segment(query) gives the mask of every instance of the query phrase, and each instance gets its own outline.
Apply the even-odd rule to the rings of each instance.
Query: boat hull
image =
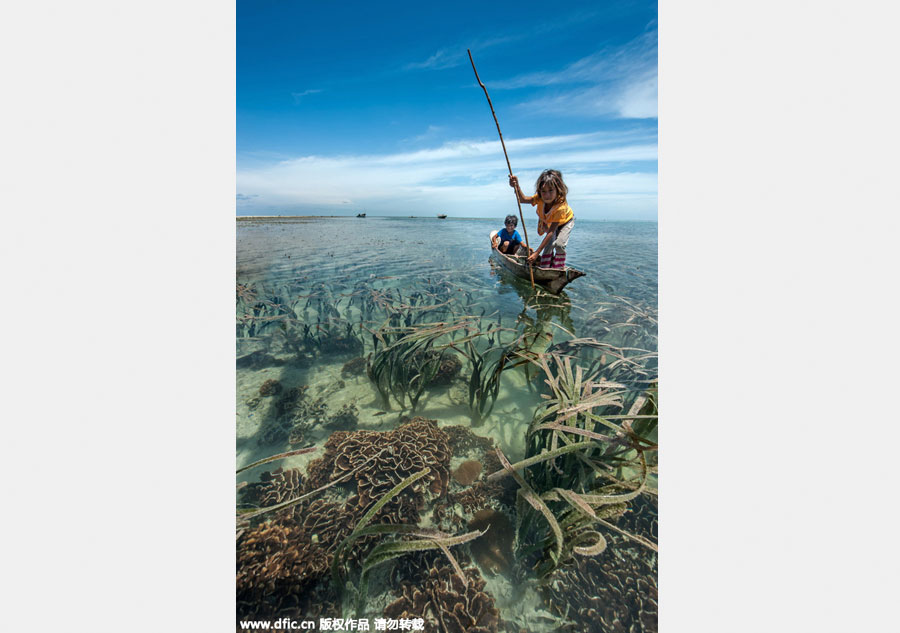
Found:
[[[533,274],[535,283],[539,284],[554,294],[558,294],[573,280],[586,274],[582,271],[569,267],[561,269],[542,268],[534,265],[530,266],[526,264],[524,256],[509,256],[500,252],[492,246],[491,259],[504,268],[518,277],[530,281],[531,275],[529,268]],[[491,234],[492,239],[497,232]]]

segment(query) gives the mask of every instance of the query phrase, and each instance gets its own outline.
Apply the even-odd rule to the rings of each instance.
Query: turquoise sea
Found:
[[[425,631],[656,631],[657,223],[576,220],[566,263],[585,272],[557,297],[514,277],[491,263],[488,235],[502,220],[435,218],[276,217],[238,218],[236,264],[236,455],[238,494],[237,584],[238,620],[287,617],[295,619],[350,618],[396,620],[421,618]],[[288,451],[298,453],[247,468],[251,464]]]

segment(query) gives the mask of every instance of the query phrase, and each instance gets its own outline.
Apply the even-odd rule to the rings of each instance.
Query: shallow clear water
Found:
[[[617,382],[629,391],[626,406],[656,381],[657,224],[646,222],[605,222],[578,220],[569,243],[567,264],[586,272],[558,296],[532,291],[530,285],[491,264],[488,234],[501,226],[501,220],[414,218],[239,218],[237,228],[237,467],[287,450],[310,446],[318,451],[247,470],[238,476],[238,483],[258,482],[261,473],[279,467],[305,469],[334,431],[392,431],[409,415],[436,420],[441,428],[458,425],[491,439],[512,463],[527,456],[525,431],[548,390],[541,371],[523,358],[538,359],[541,352],[554,352],[591,374]],[[435,336],[430,349],[456,359],[445,380],[421,388],[409,366],[422,363],[422,356],[405,356],[399,371],[405,383],[399,386],[384,380],[381,393],[365,369],[387,345],[378,341],[386,326],[424,327],[438,323],[456,327],[453,332]],[[510,578],[489,575],[487,585],[507,626],[550,631],[548,609],[547,598],[511,599]],[[497,396],[471,399],[470,385],[475,359],[483,360],[485,373],[497,364],[502,349],[514,349],[525,355],[509,355],[521,366],[499,371]],[[302,400],[305,423],[292,426],[288,415]],[[453,455],[449,468],[456,469],[465,456]],[[655,556],[643,561],[655,571]],[[531,611],[520,612],[526,602]]]

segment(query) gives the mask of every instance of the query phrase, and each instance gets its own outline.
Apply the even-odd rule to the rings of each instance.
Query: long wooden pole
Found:
[[[490,107],[497,128],[510,176],[514,175],[513,174],[496,114],[484,83],[479,78],[470,50],[466,49],[478,83],[484,92]],[[518,193],[518,189],[514,189],[514,193],[517,202],[519,215],[521,220],[525,237],[527,250],[530,251],[527,229],[525,225],[524,219]],[[532,288],[534,288],[533,268],[530,262],[526,259],[530,276]]]

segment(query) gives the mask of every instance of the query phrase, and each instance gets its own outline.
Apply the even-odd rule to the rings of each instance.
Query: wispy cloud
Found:
[[[490,38],[473,39],[442,48],[422,62],[413,62],[405,65],[402,70],[418,70],[427,69],[432,70],[450,68],[469,63],[467,50],[476,51],[473,54],[501,45],[524,39],[529,35],[523,34],[498,35]]]
[[[490,37],[472,38],[461,40],[454,44],[440,49],[423,61],[406,64],[402,70],[433,70],[449,68],[469,63],[467,49],[472,50],[475,56],[484,51],[494,47],[533,38],[536,34],[545,35],[562,31],[573,24],[582,23],[596,18],[603,13],[596,9],[581,9],[557,16],[551,20],[542,19],[526,31],[507,32],[495,33]]]
[[[530,87],[546,88],[547,95],[523,102],[518,107],[535,111],[584,116],[615,116],[623,118],[653,118],[657,116],[657,31],[654,22],[641,36],[619,47],[605,49],[580,59],[558,70],[529,73],[492,83],[492,88],[509,90]]]
[[[433,142],[437,140],[445,133],[447,128],[444,126],[429,125],[423,133],[413,137],[406,139],[406,141],[414,143],[420,143],[429,141]]]
[[[259,168],[240,170],[237,175],[237,185],[243,196],[258,195],[252,206],[280,212],[303,209],[321,213],[348,204],[377,213],[402,215],[455,207],[460,215],[496,215],[508,211],[511,195],[507,182],[507,171],[499,141],[461,140],[433,148],[385,155],[305,156]],[[573,206],[586,217],[623,217],[624,212],[655,218],[656,202],[656,165],[657,151],[655,134],[637,131],[617,133],[609,132],[506,140],[507,149],[526,192],[543,168],[553,167],[561,170],[571,191]]]
[[[436,52],[427,59],[421,62],[416,62],[410,63],[404,66],[404,70],[441,69],[454,67],[460,64],[463,56],[460,54],[458,49],[441,49]]]
[[[291,94],[293,98],[295,104],[299,104],[303,97],[310,95],[320,93],[324,91],[321,89],[308,89],[301,92],[292,92]]]

